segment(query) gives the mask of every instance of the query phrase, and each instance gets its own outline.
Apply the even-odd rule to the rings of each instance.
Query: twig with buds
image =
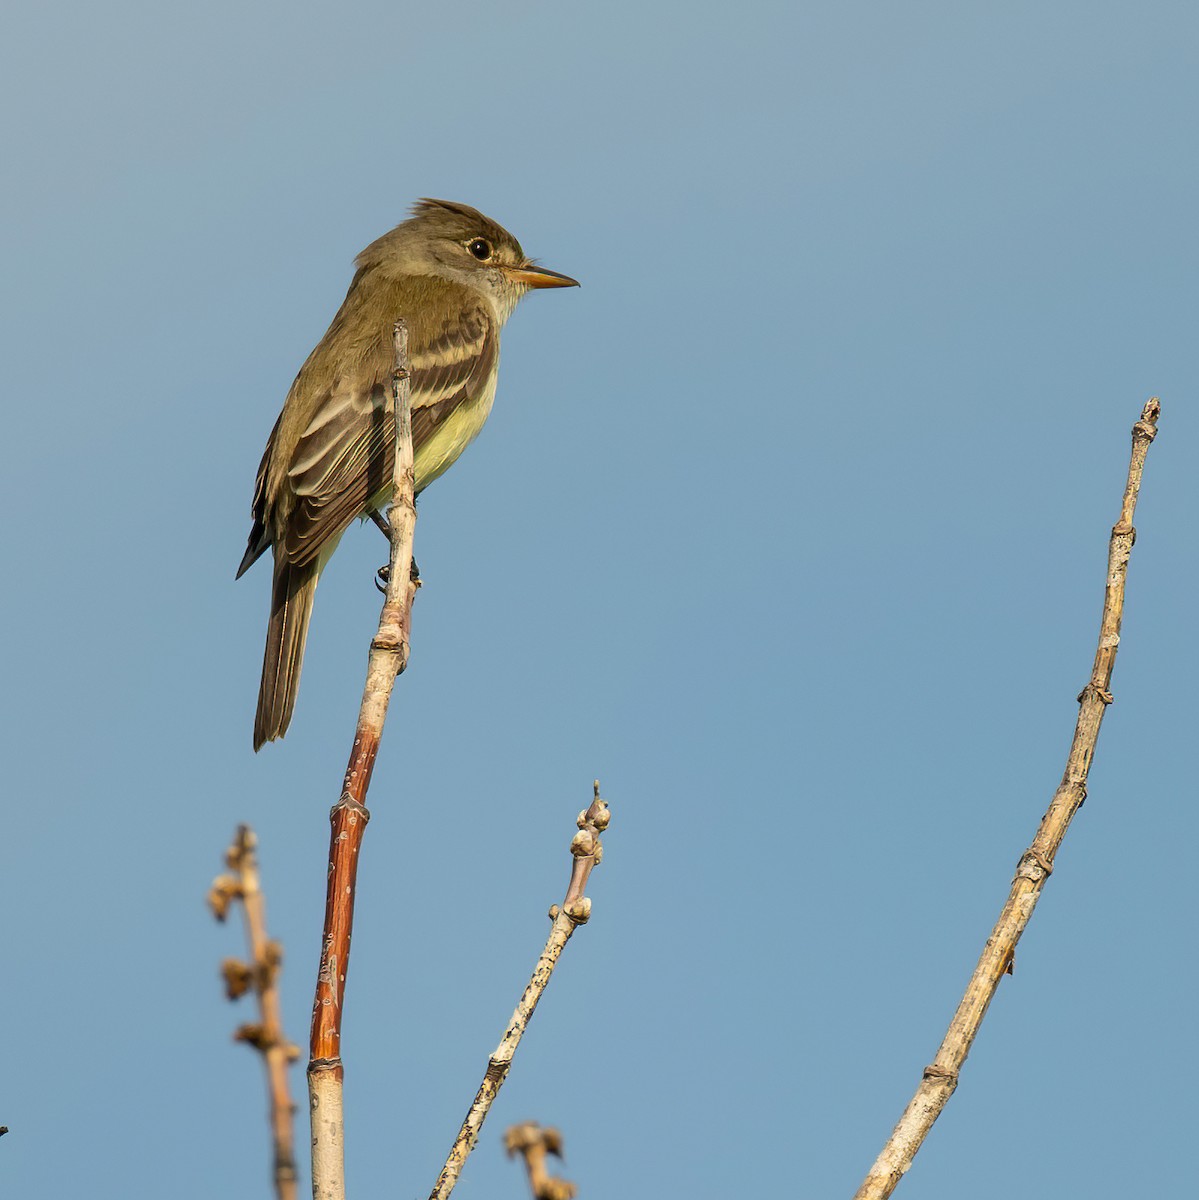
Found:
[[[599,797],[599,784],[595,781],[593,803],[577,817],[578,832],[573,837],[570,848],[573,857],[570,883],[562,906],[555,904],[549,910],[552,926],[545,946],[499,1045],[490,1057],[483,1080],[429,1199],[444,1200],[452,1193],[466,1160],[476,1143],[484,1120],[510,1069],[515,1052],[550,978],[563,949],[577,927],[588,922],[591,908],[590,900],[584,893],[591,871],[602,859],[601,835],[609,824],[610,814],[607,803]]]
[[[287,1067],[299,1057],[299,1048],[287,1041],[283,1033],[278,980],[283,958],[282,945],[267,936],[264,901],[255,853],[257,839],[249,826],[240,825],[225,857],[230,873],[215,878],[207,900],[217,920],[224,922],[234,902],[242,901],[251,962],[228,958],[221,966],[228,998],[232,1001],[253,990],[259,1002],[259,1022],[241,1024],[233,1037],[254,1047],[262,1056],[268,1081],[269,1117],[273,1143],[273,1177],[278,1200],[296,1200],[297,1186],[293,1127],[295,1106],[289,1095]]]
[[[535,1122],[526,1122],[508,1127],[504,1135],[505,1147],[509,1157],[521,1154],[525,1164],[533,1200],[574,1200],[578,1188],[573,1182],[549,1175],[546,1162],[548,1154],[561,1158],[563,1142],[561,1132],[552,1127],[543,1127]]]

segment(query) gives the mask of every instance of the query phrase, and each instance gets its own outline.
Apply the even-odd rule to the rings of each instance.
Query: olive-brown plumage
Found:
[[[275,555],[272,597],[254,735],[254,748],[285,734],[293,712],[317,580],[343,532],[354,519],[388,504],[392,483],[394,416],[391,394],[392,327],[401,316],[408,322],[416,489],[418,493],[447,470],[480,431],[494,401],[501,326],[530,288],[574,286],[576,281],[533,265],[511,234],[473,208],[444,201],[421,200],[412,217],[367,247],[356,259],[357,270],[340,310],[296,377],[268,441],[258,472],[252,508],[253,524],[238,578],[271,546]]]

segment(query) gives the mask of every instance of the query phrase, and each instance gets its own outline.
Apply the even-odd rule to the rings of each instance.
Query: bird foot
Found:
[[[390,564],[385,564],[376,571],[375,586],[380,592],[385,594],[390,577]],[[421,587],[421,580],[418,566],[414,558],[411,563],[410,574],[410,581],[417,587]]]

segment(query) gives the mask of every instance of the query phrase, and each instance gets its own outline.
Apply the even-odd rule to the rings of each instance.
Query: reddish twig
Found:
[[[572,840],[570,849],[573,857],[571,880],[563,906],[553,905],[548,911],[553,923],[545,946],[499,1046],[489,1059],[483,1080],[429,1199],[446,1200],[454,1189],[466,1159],[475,1146],[484,1120],[509,1071],[516,1050],[563,949],[577,926],[586,923],[590,915],[590,900],[583,893],[591,871],[602,859],[601,833],[607,828],[610,818],[608,806],[599,796],[599,784],[595,781],[593,803],[576,818],[579,831]]]
[[[282,945],[267,937],[264,901],[255,853],[256,838],[249,826],[241,825],[225,857],[232,875],[217,876],[209,893],[209,904],[218,920],[225,921],[232,903],[241,899],[252,961],[248,964],[236,959],[226,959],[222,967],[228,999],[234,1000],[253,989],[259,1003],[260,1022],[242,1024],[234,1038],[253,1046],[262,1055],[268,1081],[269,1115],[273,1144],[273,1177],[278,1200],[296,1200],[297,1192],[293,1121],[295,1108],[290,1096],[287,1076],[288,1066],[300,1056],[299,1048],[287,1041],[283,1033],[278,982],[282,961]]]
[[[341,1034],[342,1010],[350,950],[359,849],[369,814],[365,803],[393,684],[408,660],[412,605],[418,583],[411,575],[416,511],[406,324],[401,319],[394,327],[395,364],[392,391],[396,426],[393,499],[389,510],[391,549],[387,587],[377,632],[371,643],[366,682],[341,797],[332,810],[326,911],[310,1038],[308,1078],[313,1127],[313,1192],[316,1200],[341,1200],[344,1194]]]

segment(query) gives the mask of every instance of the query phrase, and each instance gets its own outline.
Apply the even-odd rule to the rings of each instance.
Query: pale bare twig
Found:
[[[509,1126],[504,1135],[505,1147],[509,1157],[520,1154],[524,1161],[533,1200],[574,1200],[578,1187],[572,1182],[549,1174],[546,1161],[549,1154],[561,1159],[563,1142],[560,1131],[552,1127],[543,1127],[534,1121]]]
[[[1147,402],[1133,430],[1132,452],[1119,520],[1112,530],[1100,633],[1091,677],[1079,696],[1080,709],[1064,775],[1030,847],[1021,858],[1007,900],[987,942],[941,1047],[888,1141],[855,1196],[855,1200],[880,1200],[891,1195],[956,1087],[959,1074],[1002,976],[1011,970],[1016,945],[1030,919],[1069,824],[1086,797],[1086,784],[1105,707],[1112,701],[1110,686],[1122,622],[1126,573],[1135,535],[1133,518],[1148,448],[1154,437],[1161,406],[1156,398]]]
[[[273,1179],[278,1200],[297,1200],[297,1179],[294,1150],[294,1104],[290,1097],[287,1074],[289,1065],[299,1057],[299,1048],[287,1041],[283,1033],[278,982],[282,961],[282,946],[267,936],[264,898],[256,858],[256,837],[249,827],[241,824],[225,857],[231,874],[216,877],[207,900],[217,920],[225,921],[232,902],[241,899],[252,962],[226,958],[222,966],[228,999],[234,1000],[252,989],[259,1001],[259,1022],[242,1024],[233,1036],[251,1045],[262,1055],[268,1083],[269,1117],[273,1143]]]
[[[390,556],[387,586],[376,635],[372,640],[363,696],[341,797],[330,813],[331,831],[326,912],[310,1039],[308,1082],[312,1121],[313,1200],[344,1200],[344,1122],[342,1100],[341,1020],[352,928],[358,854],[369,815],[365,801],[394,681],[407,665],[413,601],[418,584],[412,573],[413,544],[416,516],[407,327],[402,319],[394,327],[395,364],[392,387],[395,418],[394,489],[389,512]]]
[[[562,951],[576,928],[590,917],[590,899],[583,894],[591,871],[602,859],[601,833],[607,828],[610,818],[608,806],[599,796],[599,784],[595,781],[593,802],[577,819],[579,832],[575,834],[570,847],[573,858],[570,884],[563,905],[553,905],[548,912],[553,923],[545,946],[499,1045],[490,1057],[482,1082],[429,1199],[445,1200],[453,1191],[465,1162],[476,1143],[484,1120],[509,1071],[517,1048]]]

